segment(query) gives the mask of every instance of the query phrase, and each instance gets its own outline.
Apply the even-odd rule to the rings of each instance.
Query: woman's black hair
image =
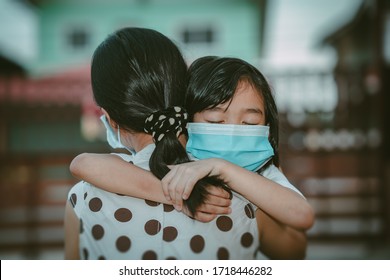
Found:
[[[144,133],[145,121],[151,114],[175,106],[184,107],[184,101],[187,82],[187,66],[180,51],[172,41],[162,34],[154,30],[142,28],[123,28],[110,35],[98,46],[93,55],[91,69],[92,88],[95,100],[98,105],[106,110],[110,117],[120,128],[125,129],[132,133]],[[156,146],[149,163],[151,172],[161,180],[169,171],[168,165],[177,164],[190,161],[189,157],[174,132],[167,132],[161,141],[156,141]],[[220,181],[215,178],[204,178],[197,183],[190,197],[185,203],[189,210],[194,213],[197,207],[202,204],[207,193],[206,186],[211,183],[215,185],[222,185]]]
[[[207,56],[195,60],[191,65],[188,72],[188,84],[186,98],[186,107],[188,111],[190,120],[192,121],[194,114],[207,109],[213,108],[228,101],[232,100],[237,87],[242,80],[248,81],[263,97],[265,108],[265,119],[266,123],[270,128],[270,143],[274,150],[274,155],[272,159],[265,167],[272,163],[276,166],[279,166],[279,153],[278,149],[279,135],[279,129],[278,112],[272,92],[268,82],[261,72],[254,66],[238,58]]]

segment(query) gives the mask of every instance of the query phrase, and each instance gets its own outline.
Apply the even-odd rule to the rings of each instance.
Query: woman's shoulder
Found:
[[[134,156],[132,155],[127,154],[123,153],[111,153],[111,155],[114,155],[119,157],[125,161],[130,162],[132,162],[134,160]]]
[[[82,196],[86,189],[90,184],[84,181],[80,181],[71,188],[68,193],[68,198],[72,203],[78,200],[78,197]]]

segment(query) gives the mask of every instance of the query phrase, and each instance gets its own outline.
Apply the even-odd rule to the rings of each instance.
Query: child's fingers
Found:
[[[207,213],[212,215],[216,215],[227,214],[231,213],[231,208],[226,206],[220,206],[208,204],[202,204],[202,205],[198,207],[197,212]]]
[[[221,197],[212,195],[208,195],[204,203],[206,204],[218,206],[223,207],[227,207],[231,205],[231,200],[228,198]]]
[[[192,191],[194,187],[198,180],[196,177],[187,177],[185,182],[184,185],[184,189],[182,195],[182,199],[184,200],[188,199],[191,194]]]
[[[178,167],[179,166],[172,165],[167,166],[171,169],[166,175],[165,175],[161,181],[164,195],[167,199],[167,200],[171,201],[175,204],[177,204],[176,202],[180,200],[181,200],[182,194],[183,191],[178,187],[182,183],[179,183],[183,180],[182,177],[182,173]],[[180,199],[179,200],[175,197],[180,197]]]
[[[182,174],[178,171],[177,171],[172,179],[167,186],[168,192],[170,197],[173,204],[177,210],[181,210],[182,204],[183,184],[185,183],[182,183],[183,179]]]
[[[209,187],[208,185],[207,191],[211,194],[215,196],[223,197],[224,198],[231,199],[231,193],[224,189],[223,188],[210,185]]]
[[[171,201],[172,199],[170,195],[170,192],[169,187],[171,183],[171,182],[175,177],[176,171],[175,169],[171,169],[171,171],[167,173],[161,181],[162,187],[162,188],[164,195],[168,201]]]

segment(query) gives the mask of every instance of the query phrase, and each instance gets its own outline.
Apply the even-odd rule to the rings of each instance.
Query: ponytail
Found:
[[[188,116],[185,110],[180,107],[171,107],[167,109],[155,112],[148,117],[145,121],[145,131],[153,136],[156,146],[156,147],[151,156],[149,163],[150,170],[157,178],[162,179],[170,170],[168,165],[174,165],[191,161],[185,149],[179,141],[178,138],[181,134],[186,133],[186,127]],[[211,185],[225,187],[223,181],[214,176],[215,177],[204,177],[196,183],[188,199],[184,201],[185,205],[192,214],[194,214],[197,208],[204,202],[208,193],[206,186]]]

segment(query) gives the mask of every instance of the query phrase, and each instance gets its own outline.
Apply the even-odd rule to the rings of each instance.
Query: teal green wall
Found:
[[[108,147],[107,143],[100,141],[89,142],[84,139],[80,133],[81,129],[79,122],[55,121],[57,122],[36,121],[24,122],[14,122],[9,126],[9,130],[7,134],[8,138],[8,152],[18,154],[25,153],[29,154],[40,153],[56,153],[94,151],[108,151]]]
[[[261,50],[260,45],[260,22],[261,11],[255,1],[229,0],[198,1],[185,0],[125,1],[118,0],[108,1],[93,1],[85,0],[71,1],[54,1],[50,4],[43,5],[38,9],[40,21],[40,52],[39,59],[33,67],[37,70],[54,68],[62,66],[88,63],[93,51],[96,47],[109,33],[123,26],[141,26],[156,29],[174,40],[182,49],[189,61],[201,55],[210,55],[235,56],[251,61],[259,56]],[[180,33],[185,26],[197,26],[210,25],[215,27],[217,42],[210,48],[205,48],[201,46],[197,49],[190,48],[180,42]],[[90,47],[82,51],[74,52],[65,47],[65,30],[73,25],[80,25],[85,26],[90,30],[91,36]]]

